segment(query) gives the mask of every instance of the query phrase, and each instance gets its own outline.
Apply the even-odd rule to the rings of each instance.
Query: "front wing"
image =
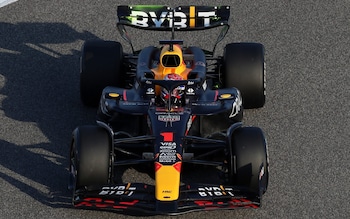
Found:
[[[228,209],[245,208],[259,208],[261,199],[243,188],[234,187],[219,185],[201,185],[197,184],[191,185],[185,185],[180,187],[180,198],[175,201],[157,201],[155,198],[155,186],[139,183],[128,183],[128,184],[101,186],[103,187],[88,187],[76,191],[73,200],[74,207],[79,208],[91,208],[109,210],[122,211],[126,213],[136,213],[153,215],[157,214],[174,215],[195,211],[206,210]]]

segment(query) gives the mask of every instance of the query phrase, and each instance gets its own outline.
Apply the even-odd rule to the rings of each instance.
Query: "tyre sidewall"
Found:
[[[236,129],[231,137],[231,145],[234,158],[233,161],[233,183],[236,185],[246,187],[251,191],[260,194],[261,189],[263,193],[267,190],[268,182],[268,158],[267,147],[264,135],[261,129],[256,127],[244,127]]]
[[[77,128],[73,133],[73,148],[75,159],[76,165],[76,189],[83,186],[102,185],[108,184],[110,180],[111,176],[110,168],[111,154],[111,138],[109,133],[104,128],[97,126],[83,126]]]

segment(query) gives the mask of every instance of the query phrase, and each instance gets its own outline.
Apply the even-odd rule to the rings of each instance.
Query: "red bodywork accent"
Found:
[[[123,94],[123,100],[126,101],[127,101],[126,89],[125,91],[124,89]]]
[[[163,165],[158,162],[153,163],[155,164],[155,172],[157,172],[162,166]]]
[[[163,132],[159,135],[162,135],[164,139],[165,142],[172,142],[173,141],[173,137],[174,133],[172,132]]]
[[[193,115],[191,119],[192,120],[191,123],[193,123],[196,118],[196,115]],[[186,133],[185,131],[185,136],[187,136],[190,129],[190,128],[191,127],[187,128]]]
[[[182,172],[181,171],[182,162],[178,162],[174,164],[173,166],[178,172]]]
[[[139,200],[135,200],[128,202],[123,202],[115,203],[115,201],[111,200],[105,200],[101,198],[84,198],[83,201],[75,205],[75,207],[88,207],[105,208],[124,209],[128,208],[128,206],[132,206],[139,202]]]
[[[229,203],[228,201],[229,206],[227,207],[232,208],[237,208],[241,207],[248,208],[259,208],[259,206],[255,204],[248,204],[252,202],[251,201],[243,198],[241,199],[232,199]],[[225,203],[220,201],[218,202],[208,201],[202,200],[204,201],[195,201],[193,202],[199,206],[205,207],[205,209],[211,209],[220,208],[220,207],[216,205],[222,205]]]
[[[179,160],[182,160],[182,156],[178,153],[176,155]]]
[[[139,200],[132,200],[134,201],[126,202],[120,202],[120,204],[125,205],[132,206],[139,202]]]
[[[159,157],[159,153],[155,154],[154,158],[155,160]]]
[[[218,90],[215,90],[215,94],[214,101],[217,101],[218,97]]]
[[[173,167],[179,172],[181,172],[182,162],[178,162],[174,164]],[[157,162],[153,163],[155,164],[155,172],[157,172],[163,165],[161,163]]]

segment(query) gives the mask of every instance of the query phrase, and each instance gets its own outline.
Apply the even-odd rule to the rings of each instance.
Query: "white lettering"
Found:
[[[198,189],[198,193],[201,197],[205,197],[210,196],[210,197],[217,196],[221,196],[228,195],[234,197],[234,196],[233,192],[230,192],[234,189],[230,188],[225,188],[222,186],[220,187],[199,187]]]
[[[199,192],[199,195],[202,197],[206,197],[208,195],[204,192]]]
[[[215,191],[214,194],[216,196],[222,196],[223,195],[222,192]]]
[[[161,26],[165,20],[167,16],[168,12],[162,12],[160,16],[160,20],[159,18],[158,20],[155,12],[149,12],[150,16],[152,17],[152,21],[153,21],[156,27],[161,27]]]
[[[205,27],[210,26],[210,17],[215,17],[216,15],[215,11],[210,11],[212,12],[198,12],[198,17],[203,17],[204,19],[204,25]]]
[[[167,149],[163,150],[165,149],[161,149],[160,152],[161,153],[172,154],[176,154],[176,150]]]
[[[171,145],[173,146],[160,146],[160,149],[163,150],[171,150],[176,148],[176,145]]]
[[[185,14],[182,12],[175,12],[174,15],[174,20],[175,18],[175,17],[179,17],[180,19],[180,21],[174,21],[174,26],[178,28],[185,28],[187,27],[186,23],[187,21],[186,14]],[[170,27],[172,27],[172,24],[170,24]]]
[[[161,27],[167,19],[169,22],[169,28],[173,27],[173,23],[175,28],[187,28],[188,26],[188,22],[190,18],[183,12],[179,11],[171,12],[173,11],[165,11],[160,14],[158,18],[156,12],[131,11],[130,18],[131,16],[131,24],[136,26],[145,27],[149,27],[148,23],[150,18],[153,23],[154,23],[155,27]],[[210,18],[216,16],[216,12],[215,11],[211,11],[209,12],[198,12],[197,15],[198,18],[203,18],[203,22],[205,28],[206,27],[210,26]]]
[[[178,115],[159,115],[158,118],[159,121],[168,122],[173,122],[180,121],[180,116]]]
[[[108,195],[110,191],[103,190],[98,194],[101,195]]]
[[[105,196],[108,195],[114,195],[118,196],[125,195],[131,196],[132,195],[134,190],[136,190],[136,187],[129,187],[127,190],[126,186],[117,186],[113,187],[114,186],[110,187],[103,187],[101,191],[100,190],[99,195]]]
[[[117,190],[116,195],[120,195],[124,194],[124,191],[118,191]]]
[[[174,149],[176,147],[176,143],[174,142],[160,142],[161,144],[161,146],[172,146]]]
[[[146,12],[138,11],[131,11],[131,15],[130,13],[131,19],[131,23],[134,25],[144,27],[148,27],[148,14]]]

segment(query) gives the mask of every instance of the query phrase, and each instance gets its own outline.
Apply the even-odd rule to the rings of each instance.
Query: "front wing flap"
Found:
[[[201,185],[197,184],[180,186],[180,198],[175,201],[159,201],[155,199],[155,186],[139,183],[128,183],[128,184],[101,186],[103,187],[87,187],[83,189],[76,190],[73,200],[74,207],[79,208],[93,208],[98,209],[122,211],[126,213],[136,213],[153,215],[157,214],[174,215],[195,211],[206,210],[228,209],[245,208],[259,208],[261,199],[243,188],[234,187],[219,185]]]

